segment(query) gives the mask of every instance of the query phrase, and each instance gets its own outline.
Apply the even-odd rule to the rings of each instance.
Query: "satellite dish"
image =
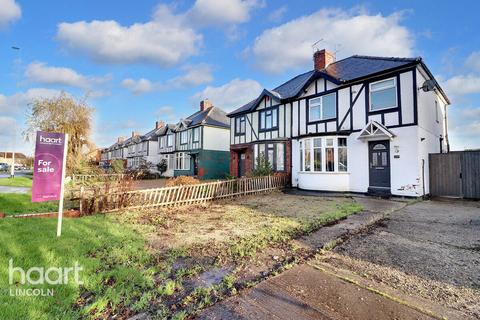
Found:
[[[434,90],[434,89],[436,85],[434,80],[426,80],[423,84],[421,88],[424,92],[428,92]]]

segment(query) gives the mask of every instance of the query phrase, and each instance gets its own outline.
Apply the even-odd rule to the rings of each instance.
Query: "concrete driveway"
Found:
[[[296,267],[264,282],[206,310],[200,317],[205,319],[432,319],[445,317],[456,319],[480,318],[480,203],[461,202],[425,201],[410,205],[392,213],[388,218],[359,234],[353,235],[331,252],[320,254],[310,262]]]

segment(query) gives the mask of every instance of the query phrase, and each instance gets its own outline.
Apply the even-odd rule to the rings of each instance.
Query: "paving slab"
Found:
[[[199,319],[338,319],[431,319],[433,318],[407,306],[400,304],[323,272],[308,265],[303,264],[261,283],[257,286],[210,308],[200,315]]]

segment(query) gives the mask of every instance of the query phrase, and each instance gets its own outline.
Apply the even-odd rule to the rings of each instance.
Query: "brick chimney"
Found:
[[[132,131],[132,138],[140,136],[140,133],[137,131]]]
[[[160,129],[160,128],[164,127],[165,123],[162,121],[156,121],[155,129],[156,127],[156,129]]]
[[[213,105],[208,99],[208,98],[205,99],[200,102],[200,111],[203,111],[213,106]]]
[[[335,55],[332,53],[323,49],[322,50],[318,50],[314,53],[313,57],[314,63],[314,70],[319,71],[326,68],[330,64],[334,62],[335,62]]]
[[[122,136],[120,137],[118,137],[117,142],[118,143],[120,144],[124,142],[125,140],[126,139]]]

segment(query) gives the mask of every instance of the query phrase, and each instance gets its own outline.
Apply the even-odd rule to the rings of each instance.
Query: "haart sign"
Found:
[[[65,135],[61,133],[42,132],[37,132],[35,154],[32,193],[32,202],[39,202],[55,200],[60,200],[61,196],[61,190],[63,174],[63,166],[65,147]]]

